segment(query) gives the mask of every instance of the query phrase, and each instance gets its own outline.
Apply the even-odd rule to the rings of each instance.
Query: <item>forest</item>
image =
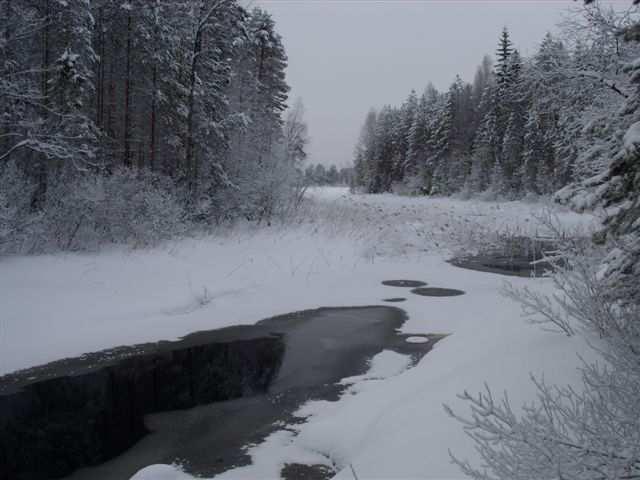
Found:
[[[634,59],[639,51],[637,43],[624,41],[614,33],[630,26],[632,22],[629,17],[598,7],[565,18],[557,37],[549,33],[540,41],[538,50],[525,59],[515,47],[507,27],[500,33],[494,58],[486,55],[477,69],[473,82],[469,83],[457,76],[446,92],[440,92],[430,83],[421,95],[412,90],[404,103],[398,107],[386,106],[367,115],[355,153],[356,187],[370,193],[393,191],[417,194],[510,199],[551,195],[568,185],[576,185],[604,171],[613,148],[622,135],[626,117],[615,114],[625,106],[634,86],[634,77],[622,65]],[[559,196],[566,201],[568,193]]]
[[[304,174],[305,184],[318,186],[327,185],[337,185],[348,186],[352,184],[353,178],[353,167],[346,167],[338,168],[334,163],[328,167],[320,163],[317,164],[309,164],[304,170]]]
[[[241,217],[261,221],[279,213],[296,197],[302,184],[298,164],[305,157],[306,127],[302,121],[302,103],[296,103],[285,113],[289,88],[284,77],[288,59],[272,18],[263,9],[245,10],[237,0],[130,0],[3,0],[0,5],[0,69],[0,253],[94,249],[105,242],[145,245],[186,232],[195,225],[207,226]]]

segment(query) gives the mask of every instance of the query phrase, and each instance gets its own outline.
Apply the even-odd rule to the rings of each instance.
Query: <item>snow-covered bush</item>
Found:
[[[32,195],[25,195],[25,190],[34,188],[28,178],[20,173],[15,167],[9,167],[0,179],[0,253],[33,253],[63,250],[94,250],[105,244],[125,244],[135,247],[148,246],[186,231],[185,211],[178,199],[170,193],[170,185],[162,177],[148,173],[123,169],[108,175],[61,173],[61,177],[52,182],[47,192],[47,203],[36,213],[32,213],[27,201]]]
[[[0,254],[95,250],[104,245],[123,244],[136,248],[150,246],[167,239],[183,235],[196,226],[200,228],[241,219],[257,223],[266,223],[293,218],[304,194],[304,182],[299,170],[279,157],[275,157],[252,168],[244,168],[235,176],[233,185],[213,185],[196,200],[191,199],[188,193],[177,188],[173,179],[144,170],[122,168],[108,174],[66,170],[49,178],[45,203],[37,209],[32,204],[37,185],[30,176],[26,175],[13,163],[9,163],[0,173]]]
[[[539,379],[533,379],[538,389],[538,400],[524,406],[521,412],[511,405],[507,395],[497,400],[489,388],[475,396],[465,392],[459,397],[470,404],[471,415],[461,415],[446,407],[449,414],[461,421],[484,461],[482,469],[452,456],[464,473],[475,479],[525,480],[546,479],[586,480],[636,478],[640,476],[640,344],[640,309],[637,304],[621,304],[611,296],[611,284],[599,267],[600,250],[591,250],[587,256],[585,249],[571,247],[571,256],[565,256],[566,266],[559,266],[555,278],[562,294],[546,303],[532,304],[525,291],[525,306],[536,309],[548,322],[584,331],[599,339],[597,347],[602,356],[602,364],[586,363],[582,369],[583,389],[551,386]]]
[[[233,176],[233,183],[212,193],[208,212],[208,216],[217,223],[243,218],[249,221],[260,223],[264,222],[268,223],[275,219],[285,219],[291,216],[300,203],[306,186],[302,172],[298,169],[294,163],[287,161],[280,144],[269,156],[258,162],[252,162],[252,166],[242,165],[242,160]]]
[[[580,480],[640,478],[640,335],[640,208],[638,164],[640,154],[635,147],[634,123],[625,137],[627,141],[613,159],[607,172],[599,180],[597,199],[609,208],[604,230],[594,237],[597,243],[566,240],[562,244],[562,262],[557,262],[553,277],[558,293],[550,298],[527,291],[510,290],[510,295],[523,303],[528,312],[536,315],[534,322],[553,326],[568,334],[581,333],[588,336],[601,356],[601,363],[585,363],[582,369],[582,389],[546,385],[543,380],[533,379],[538,388],[538,399],[518,411],[512,407],[507,396],[499,400],[495,399],[489,387],[475,397],[466,392],[459,396],[470,404],[470,416],[447,411],[462,423],[484,461],[484,466],[479,468],[454,456],[454,461],[473,479],[555,479]]]
[[[22,246],[27,240],[32,223],[37,217],[31,213],[30,202],[36,187],[18,167],[14,162],[9,162],[0,172],[0,253],[12,250],[21,250]]]
[[[166,180],[159,176],[144,172],[122,169],[110,175],[100,176],[90,175],[78,177],[67,182],[58,182],[50,194],[50,199],[45,210],[44,228],[46,232],[46,240],[42,239],[44,249],[52,248],[70,250],[96,249],[102,244],[125,244],[136,247],[148,246],[186,231],[185,212],[178,200],[171,192],[171,187]]]

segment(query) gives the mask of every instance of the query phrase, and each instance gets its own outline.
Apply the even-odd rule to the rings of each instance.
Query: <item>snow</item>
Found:
[[[168,465],[152,465],[141,470],[132,477],[131,480],[190,480],[192,477],[177,469],[179,468]]]
[[[623,138],[623,142],[625,150],[632,153],[635,152],[640,144],[640,122],[636,122],[631,125],[628,129]]]
[[[401,278],[426,281],[430,286],[461,289],[467,293],[459,297],[428,298],[401,291],[407,301],[398,305],[410,315],[401,332],[410,335],[449,334],[412,369],[407,356],[385,351],[372,359],[369,373],[343,380],[348,392],[337,402],[307,402],[297,414],[307,421],[275,432],[264,443],[248,447],[254,464],[224,473],[220,478],[277,478],[281,466],[288,462],[322,464],[341,470],[336,478],[351,479],[350,463],[360,478],[461,478],[461,474],[449,461],[448,448],[461,457],[476,457],[460,426],[444,414],[443,403],[462,408],[455,395],[465,389],[475,392],[487,381],[495,391],[508,390],[516,407],[535,395],[529,373],[543,374],[548,382],[569,383],[577,380],[578,354],[590,355],[583,340],[549,333],[522,320],[519,306],[500,294],[506,277],[456,268],[445,261],[454,250],[464,250],[496,232],[544,233],[544,227],[535,219],[552,208],[569,233],[596,228],[595,218],[539,204],[482,202],[391,196],[349,195],[345,189],[325,188],[311,190],[309,202],[299,220],[286,227],[238,227],[212,236],[178,241],[147,251],[116,250],[92,255],[62,255],[8,258],[0,262],[0,374],[62,358],[118,345],[176,338],[194,331],[255,322],[274,315],[324,306],[387,305],[382,299],[398,294],[401,289],[381,285],[382,280]],[[135,480],[189,478],[171,466],[154,466],[137,473]],[[543,279],[512,278],[511,283],[552,292],[551,281]]]
[[[369,380],[376,380],[388,378],[392,376],[398,375],[410,367],[411,363],[410,356],[400,354],[390,351],[383,351],[374,357],[370,362],[368,370],[365,374],[351,377],[347,377],[341,380],[341,384],[349,385]]]
[[[406,338],[406,342],[411,343],[425,343],[429,341],[428,337],[411,336],[411,337]]]

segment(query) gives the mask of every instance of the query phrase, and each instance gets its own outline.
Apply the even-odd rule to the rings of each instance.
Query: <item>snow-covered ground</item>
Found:
[[[0,263],[0,374],[117,345],[176,338],[187,333],[235,324],[249,324],[274,315],[324,306],[388,305],[382,299],[401,295],[408,300],[398,305],[410,315],[402,333],[449,333],[416,367],[407,370],[408,360],[397,353],[383,352],[373,359],[369,374],[345,381],[352,386],[338,402],[308,402],[298,413],[308,421],[272,434],[263,444],[250,447],[253,465],[224,473],[220,478],[277,478],[283,463],[328,464],[341,471],[336,478],[353,479],[350,463],[360,478],[462,478],[458,470],[450,463],[448,449],[463,457],[474,457],[472,446],[459,425],[444,414],[443,402],[462,409],[455,396],[465,389],[475,393],[487,382],[496,391],[508,390],[513,403],[518,405],[535,395],[529,374],[543,374],[550,382],[569,383],[577,379],[578,354],[588,352],[583,340],[546,332],[520,318],[520,306],[500,294],[506,277],[456,268],[445,262],[449,255],[495,236],[496,232],[543,234],[545,229],[536,219],[546,211],[540,204],[479,202],[390,196],[349,195],[344,188],[314,189],[299,221],[284,227],[239,227],[213,236],[177,241],[149,251],[112,251],[99,254],[73,254],[3,259]],[[424,280],[431,286],[461,289],[467,294],[459,297],[432,298],[413,295],[406,290],[382,285],[380,281],[392,279]],[[559,221],[568,231],[593,228],[595,218],[556,210]],[[138,474],[135,479],[179,479],[188,478],[173,468],[156,466]],[[552,291],[550,281],[543,279],[509,278],[510,283]]]

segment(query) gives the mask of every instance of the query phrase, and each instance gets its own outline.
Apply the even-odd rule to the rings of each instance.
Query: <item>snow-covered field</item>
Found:
[[[487,382],[496,391],[507,390],[516,406],[535,394],[528,374],[543,374],[550,382],[569,383],[577,380],[578,353],[589,354],[583,340],[546,332],[520,318],[520,306],[500,294],[506,277],[459,269],[444,262],[453,251],[468,249],[498,233],[545,233],[537,218],[545,208],[539,204],[478,202],[390,196],[350,196],[345,189],[327,188],[313,190],[299,222],[283,227],[239,227],[213,236],[177,241],[149,251],[112,251],[99,254],[62,255],[1,259],[0,264],[0,374],[116,345],[175,338],[190,332],[238,324],[249,324],[273,315],[323,306],[386,305],[381,299],[404,295],[408,300],[398,305],[409,313],[402,333],[449,333],[415,368],[407,369],[407,358],[385,351],[373,359],[369,374],[349,380],[349,392],[336,402],[310,402],[297,413],[308,421],[272,434],[264,444],[250,447],[254,465],[225,473],[219,478],[277,478],[283,463],[329,464],[341,471],[336,478],[353,479],[350,463],[360,478],[462,478],[458,470],[450,463],[448,449],[465,458],[475,455],[459,424],[447,417],[441,405],[447,403],[460,410],[455,394],[467,389],[475,393]],[[396,278],[422,280],[431,286],[464,289],[466,296],[433,299],[414,295],[402,289],[380,285],[382,281]],[[569,231],[593,228],[595,218],[556,210],[559,221]],[[135,478],[175,479],[187,477],[172,468],[156,466],[138,474]],[[543,279],[509,278],[510,283],[552,291],[550,281]]]

